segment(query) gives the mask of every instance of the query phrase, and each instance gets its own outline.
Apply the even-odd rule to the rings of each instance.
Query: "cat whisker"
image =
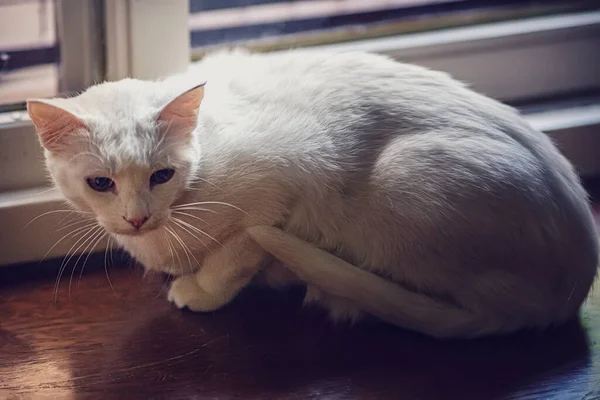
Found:
[[[102,238],[106,234],[102,229],[94,231],[96,232],[88,238],[81,247],[82,249],[71,271],[68,288],[68,298],[71,302],[71,292],[73,279],[77,266],[84,255],[86,256],[85,260],[86,262],[91,253],[87,250],[91,250],[92,246],[96,244],[98,238]],[[85,265],[85,261],[81,272],[83,274],[83,268]]]
[[[179,222],[184,224],[189,228],[207,237],[217,243],[222,247],[226,247],[221,242],[212,236],[205,232],[199,228],[192,225],[186,222],[176,218],[172,218],[175,220],[179,221]]]
[[[179,267],[180,272],[183,276],[183,268],[180,256],[179,255],[172,240],[167,236],[168,242],[171,248],[177,259],[177,260]],[[175,260],[173,257],[173,262],[175,262]]]
[[[25,196],[26,197],[34,197],[39,196],[43,194],[51,192],[56,190],[56,188],[52,187],[47,189],[46,189],[39,192],[32,193]]]
[[[174,266],[175,262],[175,258],[173,253],[172,244],[168,235],[164,234],[164,232],[161,232],[167,244],[167,247],[170,253],[171,262]]]
[[[90,228],[90,229],[97,224],[93,223],[88,225],[72,230],[74,231],[69,232],[61,237],[60,239],[56,241],[54,245],[50,247],[50,248],[45,254],[42,258],[39,263],[43,262],[51,251],[59,244],[65,239],[76,234],[81,231]]]
[[[172,211],[177,211],[181,210],[190,211],[202,211],[218,215],[219,213],[213,210],[207,209],[206,208],[192,207],[180,206],[176,208],[172,208]]]
[[[190,235],[201,243],[208,251],[212,253],[212,249],[209,248],[209,246],[191,231],[185,226],[185,222],[179,219],[176,218],[172,218],[173,222]]]
[[[163,284],[162,284],[160,289],[159,291],[154,298],[156,298],[155,299],[159,297],[164,293],[165,293],[165,290],[173,278],[171,274],[170,273],[167,277],[167,278]]]
[[[176,256],[180,274],[183,275],[184,273],[184,269],[182,260],[180,256],[176,245],[177,243],[176,241],[171,239],[171,243],[173,247],[173,250]]]
[[[68,224],[59,228],[57,228],[57,231],[59,231],[67,229],[74,226],[78,225],[82,223],[87,223],[94,222],[94,220],[92,219],[79,219],[79,220],[72,222],[71,222]]]
[[[179,237],[172,229],[166,228],[167,230],[175,240],[180,245],[182,249],[184,249],[184,252],[190,264],[193,262],[190,258],[181,244],[181,240]],[[178,262],[179,260],[179,270],[181,273],[182,276],[183,274],[183,264],[181,263],[181,259],[179,256],[179,252],[177,252],[177,248],[176,250],[174,245],[173,247],[174,252],[175,250],[175,254],[177,257]]]
[[[65,220],[71,216],[73,216],[70,214],[65,215],[55,226],[55,230],[57,228],[65,222]],[[77,220],[80,221],[82,220]],[[68,226],[70,226],[69,224]]]
[[[180,244],[184,252],[184,253],[188,259],[188,269],[190,273],[193,273],[193,267],[191,258],[193,258],[198,266],[199,266],[199,264],[197,260],[193,255],[189,249],[189,248],[185,243],[185,241],[180,237],[182,236],[178,235],[180,239]],[[192,256],[190,259],[190,255]]]
[[[78,288],[85,268],[94,248],[107,236],[107,232],[101,232],[101,234],[97,235],[94,240],[91,241],[89,246],[87,247],[82,254],[86,254],[84,261],[80,270],[77,286]],[[70,298],[71,282],[70,280],[69,291],[69,300]],[[71,281],[73,276],[75,269],[75,267],[71,275]],[[77,261],[76,263],[75,265],[77,265]],[[106,257],[106,252],[105,255]]]
[[[82,247],[83,243],[90,237],[94,235],[102,227],[96,226],[97,227],[92,226],[74,243],[66,254],[60,267],[55,285],[54,296],[55,303],[58,299],[58,293],[60,281],[65,270],[69,262],[73,257],[78,249]]]
[[[218,190],[224,193],[226,192],[226,191],[215,184],[204,178],[198,177],[194,179],[194,182],[200,181],[208,184]],[[193,190],[201,190],[198,188],[191,187],[188,189]]]
[[[199,202],[189,203],[173,207],[175,209],[190,206],[214,205],[220,205],[230,207],[239,211],[247,215],[249,215],[249,214],[240,208],[232,204],[226,202],[212,201],[205,201],[203,202]]]
[[[169,251],[172,263],[175,264],[175,261],[171,243],[168,236],[162,232],[161,231],[163,238],[167,244],[167,248]],[[167,278],[156,295],[155,298],[157,298],[162,295],[170,280],[172,275],[170,273]]]
[[[111,266],[113,265],[112,262],[112,243],[113,239],[109,234],[107,241],[104,257],[104,267],[105,275],[110,286],[111,290],[117,299],[120,300],[120,299],[115,290],[110,278],[107,265],[107,256],[109,252],[109,248],[110,246],[111,262]]]
[[[172,210],[172,213],[180,215],[183,215],[188,217],[193,218],[202,222],[208,225],[210,225],[207,221],[201,218],[194,215],[176,210]]]
[[[177,258],[181,273],[183,274],[182,263],[181,265],[181,260],[178,253],[176,248],[175,247],[175,246],[168,236],[167,237],[167,238],[169,242],[172,247],[174,253]],[[165,229],[167,233],[174,237],[174,234],[168,226],[165,226]]]
[[[50,210],[52,211],[45,212],[37,216],[28,222],[22,229],[24,230],[30,225],[37,220],[45,216],[54,214],[59,213],[69,213],[92,214],[90,213],[73,210]]]
[[[79,260],[83,254],[86,254],[86,258],[84,260],[78,279],[78,285],[79,287],[86,263],[91,255],[93,250],[98,244],[101,240],[107,236],[107,232],[104,232],[104,234],[97,235],[94,237],[98,239],[92,244],[92,245],[88,247],[83,251],[78,259]],[[77,261],[76,264],[74,265],[77,265]],[[94,241],[93,239],[92,242]],[[73,270],[72,273],[74,272]]]
[[[184,254],[188,260],[188,267],[191,272],[192,266],[192,262],[186,246],[178,234],[171,229],[167,229],[168,233],[169,231],[173,237],[178,243],[184,252]],[[183,276],[183,267],[181,267],[181,272]]]
[[[178,240],[181,246],[184,251],[184,253],[188,259],[189,264],[188,265],[189,268],[191,273],[193,273],[191,258],[193,258],[199,268],[200,268],[200,264],[189,248],[185,243],[185,242],[181,237],[180,235],[173,231],[175,234],[176,239]],[[177,225],[181,228],[181,227],[178,223]]]
[[[111,267],[115,265],[113,255],[114,246],[116,242],[109,234],[109,239],[110,247],[109,251],[110,255],[109,254],[110,259],[109,259]]]
[[[193,253],[189,247],[180,235],[177,235],[180,237],[182,246],[184,249],[184,253],[186,253],[193,259],[196,264],[198,268],[200,268],[200,264],[196,257],[193,254]],[[188,268],[190,273],[194,273],[194,269],[191,260],[189,260],[189,263]]]

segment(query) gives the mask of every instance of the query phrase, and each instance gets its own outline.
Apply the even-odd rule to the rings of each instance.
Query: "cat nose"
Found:
[[[142,217],[135,217],[129,218],[123,217],[126,221],[130,223],[133,227],[139,230],[144,223],[149,219],[149,216],[144,216]]]

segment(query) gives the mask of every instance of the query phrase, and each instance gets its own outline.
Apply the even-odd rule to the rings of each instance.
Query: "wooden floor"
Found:
[[[51,266],[17,269],[0,268],[0,399],[88,399],[402,399],[457,399],[464,400],[517,399],[600,400],[600,294],[592,295],[583,309],[581,320],[542,335],[521,334],[503,338],[469,341],[438,341],[385,325],[332,326],[319,310],[302,308],[302,291],[279,293],[254,289],[246,291],[230,306],[215,313],[203,315],[175,310],[166,300],[164,280],[157,276],[145,277],[138,267],[109,268],[111,287],[103,268],[103,258],[93,259],[81,280],[74,274],[69,295],[69,272],[61,282],[56,301],[54,290],[55,269]]]

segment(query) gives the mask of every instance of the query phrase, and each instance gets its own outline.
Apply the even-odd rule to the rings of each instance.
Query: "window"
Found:
[[[18,103],[17,107],[21,107],[24,98],[53,96],[58,93],[58,63],[59,57],[56,31],[55,26],[55,9],[53,1],[48,0],[9,1],[5,0],[0,2],[0,107],[8,108],[12,104]]]
[[[600,174],[600,72],[600,2],[594,0],[208,0],[0,0],[0,192],[0,265],[40,259],[59,238],[50,232],[39,233],[34,229],[22,230],[24,225],[39,214],[62,207],[58,193],[46,190],[47,183],[39,144],[24,110],[24,98],[75,93],[97,82],[132,77],[152,79],[183,71],[208,51],[223,47],[244,46],[256,51],[273,51],[308,46],[336,51],[361,50],[385,54],[396,59],[448,72],[481,92],[521,108],[533,124],[551,135],[584,176]],[[48,257],[62,256],[70,247],[54,247]]]
[[[261,42],[275,45],[279,42],[290,43],[295,39],[301,42],[303,37],[307,42],[318,42],[334,40],[347,40],[353,37],[361,37],[374,28],[381,28],[387,24],[396,24],[403,19],[427,12],[427,9],[464,2],[464,0],[455,1],[445,0],[375,0],[371,1],[351,0],[316,0],[288,1],[267,0],[247,1],[215,1],[191,0],[190,5],[190,19],[191,43],[193,48],[223,44],[246,42]]]
[[[198,57],[206,51],[221,46],[241,45],[262,50],[268,50],[301,46],[310,46],[397,35],[404,33],[469,25],[485,22],[511,19],[589,9],[592,3],[588,1],[529,1],[499,0],[491,1],[469,0],[248,0],[190,0],[189,26],[194,57]]]
[[[66,95],[83,89],[95,82],[102,80],[104,69],[101,44],[103,32],[103,0],[87,0],[79,2],[48,0],[0,0],[0,113],[24,110],[26,98],[39,97],[51,97],[59,94]],[[0,124],[11,120],[5,115],[0,114]]]
[[[516,106],[524,106],[572,96],[595,96],[600,90],[600,75],[595,72],[600,65],[594,49],[597,44],[597,2],[586,0],[565,1],[467,0],[316,0],[235,0],[217,1],[191,0],[189,19],[191,54],[193,60],[200,60],[205,53],[219,48],[242,46],[257,51],[269,51],[308,46],[326,48],[339,51],[360,50],[384,53],[402,61],[411,62],[451,73],[455,77],[471,84],[475,89]],[[567,54],[577,55],[571,59]]]

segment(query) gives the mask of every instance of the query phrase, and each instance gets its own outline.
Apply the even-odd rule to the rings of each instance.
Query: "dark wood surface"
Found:
[[[445,399],[476,400],[501,399],[600,399],[600,294],[594,292],[584,307],[581,320],[544,334],[520,334],[502,338],[467,341],[439,341],[385,325],[369,324],[332,326],[319,309],[301,307],[302,291],[281,293],[256,289],[247,290],[231,305],[215,313],[201,315],[177,310],[165,301],[165,280],[158,276],[145,276],[139,267],[109,267],[110,287],[101,257],[92,260],[81,280],[75,274],[69,295],[69,273],[59,286],[58,299],[54,300],[54,281],[56,270],[51,267],[3,268],[0,272],[0,398],[111,399]]]

